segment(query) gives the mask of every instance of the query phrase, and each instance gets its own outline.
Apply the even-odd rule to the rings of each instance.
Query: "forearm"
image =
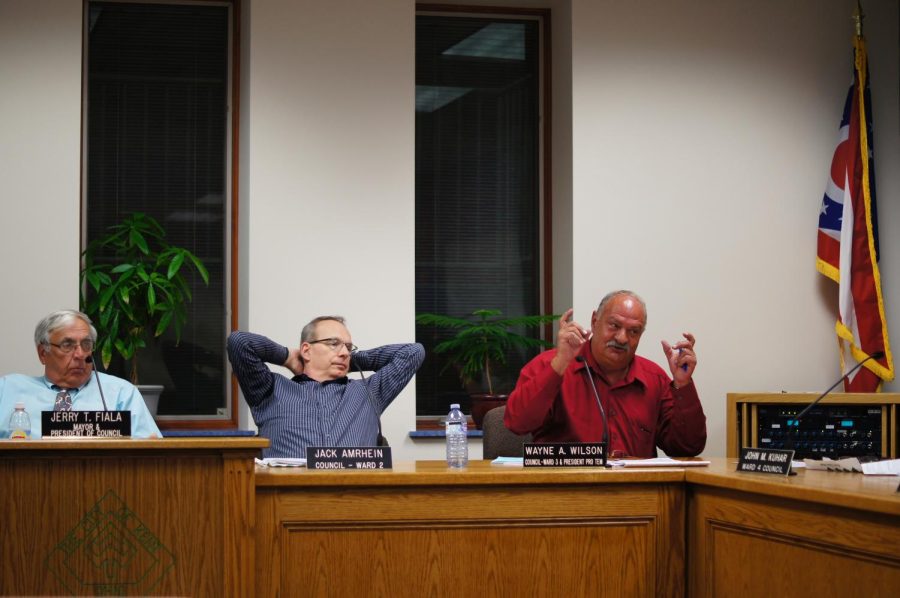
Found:
[[[367,371],[377,372],[386,366],[393,363],[396,365],[402,362],[412,362],[414,357],[417,352],[415,348],[417,344],[391,344],[366,350],[360,350],[353,354],[351,358],[351,365],[353,369]]]
[[[516,386],[508,399],[504,419],[506,427],[518,434],[532,433],[541,428],[549,415],[562,386],[563,377],[556,372],[550,359],[539,358],[523,368]]]
[[[657,444],[670,456],[696,456],[704,450],[707,438],[706,419],[695,385],[691,382],[685,386],[677,389],[669,389],[670,396],[665,399],[669,407],[662,413],[657,440]]]
[[[352,367],[364,371],[374,371],[375,373],[369,381],[370,390],[377,396],[377,400],[382,410],[399,394],[416,372],[424,360],[425,352],[421,343],[388,345],[355,353],[352,359]]]
[[[287,359],[289,352],[287,348],[261,335],[245,332],[235,331],[228,337],[227,346],[229,360],[247,401],[253,404],[271,394],[273,385],[272,374],[266,364],[283,365]]]

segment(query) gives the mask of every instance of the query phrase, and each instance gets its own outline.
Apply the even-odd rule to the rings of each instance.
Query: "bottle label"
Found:
[[[25,430],[19,429],[11,431],[10,436],[11,439],[27,439],[28,435]]]

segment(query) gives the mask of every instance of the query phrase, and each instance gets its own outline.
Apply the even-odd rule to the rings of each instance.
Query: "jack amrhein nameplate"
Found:
[[[370,447],[307,447],[307,469],[314,470],[357,469],[392,469],[392,462],[391,447]]]

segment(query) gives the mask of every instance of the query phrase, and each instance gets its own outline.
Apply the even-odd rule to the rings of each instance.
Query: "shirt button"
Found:
[[[610,416],[613,417],[617,415],[617,412],[615,410],[611,410],[610,412]]]

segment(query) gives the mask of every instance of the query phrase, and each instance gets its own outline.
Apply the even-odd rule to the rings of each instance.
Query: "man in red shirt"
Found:
[[[593,376],[608,418],[610,456],[654,457],[658,446],[669,456],[695,456],[704,449],[706,441],[706,420],[692,377],[697,361],[694,351],[695,337],[684,332],[684,340],[672,345],[662,340],[662,347],[672,374],[672,379],[656,364],[635,354],[648,319],[643,299],[630,291],[620,290],[608,294],[592,314],[590,331],[572,321],[573,310],[569,309],[561,318],[556,348],[540,354],[522,369],[515,389],[509,397],[505,413],[505,424],[512,432],[533,434],[534,442],[554,443],[571,442],[601,442],[603,426],[601,416],[587,376]]]

